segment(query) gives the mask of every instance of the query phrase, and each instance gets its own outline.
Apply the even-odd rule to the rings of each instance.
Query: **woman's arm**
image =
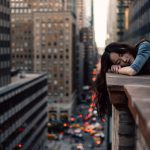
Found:
[[[132,76],[137,74],[137,72],[129,66],[125,67],[123,67],[118,70],[118,73],[121,74]]]
[[[128,66],[129,67],[122,67],[122,69],[120,65],[112,65],[111,68],[111,72],[121,74],[132,76],[136,74],[136,71],[132,69],[132,68]]]
[[[130,67],[138,73],[142,68],[146,62],[150,57],[150,43],[146,41],[142,43],[141,43],[138,49],[137,55],[134,61],[131,65]]]

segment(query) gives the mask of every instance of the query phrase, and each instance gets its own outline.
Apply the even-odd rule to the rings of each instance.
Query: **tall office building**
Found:
[[[106,45],[112,42],[114,42],[118,40],[117,31],[117,14],[116,12],[118,4],[118,0],[113,0],[109,1],[109,3],[108,15],[107,19],[108,17],[107,22],[107,34]]]
[[[10,72],[10,20],[9,22],[10,17],[9,0],[1,0],[0,3],[0,87],[0,145],[0,150],[11,150],[22,149],[27,150],[31,148],[35,150],[42,150],[44,146],[47,120],[47,77],[45,74],[41,75],[33,74],[27,75],[21,74],[12,78],[11,75],[14,75],[14,72]]]
[[[31,8],[29,6],[29,9],[27,3],[23,3],[20,1],[11,1],[11,41],[12,59],[12,69],[18,69],[23,70],[27,72],[32,72],[33,70],[33,30],[33,24],[31,12]]]
[[[84,55],[85,56],[84,59],[85,57],[84,64],[84,85],[91,85],[92,83],[92,70],[94,66],[94,65],[96,62],[95,63],[93,62],[97,59],[93,60],[93,59],[95,55],[96,51],[95,47],[96,49],[96,47],[93,43],[93,37],[94,39],[93,35],[94,37],[93,32],[93,28],[91,27],[86,27],[82,29],[81,32],[80,36],[81,40],[81,41],[84,45],[84,52],[85,50]]]
[[[90,0],[89,3],[90,7],[88,8],[91,8],[90,13],[91,13],[90,17],[90,21],[89,21],[90,23],[88,27],[84,27],[80,29],[80,41],[83,45],[84,49],[84,68],[83,66],[84,70],[84,85],[91,85],[92,83],[92,71],[94,67],[96,62],[96,58],[97,54],[95,41],[94,36],[94,20],[93,9],[94,11],[93,5],[94,7],[93,2],[93,0]],[[84,2],[86,1],[79,1],[77,4],[82,7],[85,7],[81,5],[86,3]],[[81,14],[85,13],[85,11],[84,13],[82,8],[81,13]],[[76,23],[79,24],[80,27],[80,22]],[[78,12],[79,17],[80,19],[80,15]]]
[[[35,38],[34,28],[33,19],[34,21],[33,15],[38,12],[44,17],[44,15],[48,13],[53,12],[61,11],[64,6],[58,1],[50,0],[46,2],[43,2],[31,0],[24,1],[26,0],[21,1],[17,1],[11,0],[11,34],[12,34],[11,38],[12,58],[12,68],[17,69],[23,70],[27,72],[32,72],[36,70],[34,62],[36,61],[35,50],[34,52],[35,43],[34,45]],[[43,31],[40,31],[41,28],[39,28],[39,32],[37,36],[40,38],[38,35],[43,34]],[[41,48],[40,51],[42,51]],[[38,39],[41,40],[43,39]],[[40,71],[42,70],[37,70]]]
[[[9,1],[7,0],[1,0],[0,3],[0,87],[6,85],[10,82],[10,16]]]
[[[125,16],[124,18],[125,12],[125,4],[124,0],[118,0],[117,11],[117,30],[118,40],[121,41],[122,41],[123,36],[124,32],[125,24]]]
[[[78,104],[82,98],[82,92],[84,84],[84,53],[85,51],[83,43],[81,43],[80,38],[80,33],[81,29],[85,26],[85,12],[86,14],[85,5],[85,0],[76,0],[76,22],[77,26],[76,31],[76,56],[75,60],[76,64],[75,68],[76,80],[75,79],[77,97],[76,101]]]
[[[11,0],[11,8],[12,16],[11,14],[12,26],[11,30],[12,34],[12,64],[13,68],[27,71],[40,72],[48,72],[48,80],[49,88],[48,86],[49,103],[50,103],[49,107],[50,111],[56,112],[56,116],[60,117],[61,110],[67,114],[71,111],[72,104],[75,97],[75,86],[74,82],[75,76],[74,72],[75,60],[75,40],[76,36],[75,13],[75,0],[50,0],[44,1],[36,0],[27,0],[17,1]]]
[[[24,76],[16,76],[12,78],[12,82],[6,86],[0,88],[0,143],[0,150],[16,150],[20,149],[27,150],[31,149],[36,150],[43,150],[44,148],[44,144],[46,137],[47,114],[47,78],[46,74],[36,75],[38,74],[27,74]]]
[[[75,72],[76,80],[75,79],[76,88],[76,92],[77,94],[76,93],[77,99],[76,97],[76,101],[75,105],[76,104],[79,102],[83,99],[82,97],[84,82],[84,65],[85,55],[85,51],[84,44],[80,42],[79,36],[79,32],[77,36],[78,37],[76,49],[76,56],[75,61],[76,59],[75,63],[76,61],[75,70],[76,68]]]
[[[85,7],[85,0],[77,0],[76,3],[76,9],[77,23],[79,29],[83,28],[84,26],[85,28],[85,12],[86,14],[85,10],[86,12]]]
[[[131,17],[129,13],[130,12],[129,9],[131,4],[133,0],[111,0],[113,1],[109,1],[109,9],[108,13],[107,28],[107,35],[106,44],[108,44],[115,41],[125,41],[125,36],[127,36],[127,33],[129,29],[129,17]],[[127,41],[127,38],[126,39]]]
[[[128,41],[134,44],[138,42],[142,39],[145,39],[150,40],[150,1],[148,0],[142,0],[144,1],[139,0],[135,1],[136,0],[130,0],[129,11],[129,26],[124,36],[124,40]]]
[[[131,2],[131,0],[118,0],[117,9],[117,29],[118,41],[124,41],[124,34],[125,36],[127,29],[128,31],[129,25],[129,6]]]

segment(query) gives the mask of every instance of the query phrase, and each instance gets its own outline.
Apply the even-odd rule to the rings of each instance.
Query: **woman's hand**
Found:
[[[120,65],[112,65],[111,68],[111,72],[116,73],[120,73],[118,72],[121,67]]]
[[[121,74],[127,75],[131,76],[136,75],[136,71],[129,66],[125,67],[123,67],[118,70],[118,73]]]

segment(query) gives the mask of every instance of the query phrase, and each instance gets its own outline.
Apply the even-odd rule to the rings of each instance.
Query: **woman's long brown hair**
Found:
[[[107,46],[106,47],[104,52],[101,58],[101,69],[97,76],[96,80],[94,84],[94,90],[96,97],[95,96],[96,101],[96,105],[97,107],[98,113],[101,119],[103,118],[103,116],[109,112],[109,108],[110,104],[109,97],[107,89],[106,80],[106,72],[110,69],[112,64],[110,60],[110,53],[113,52],[124,54],[124,53],[128,52],[130,53],[135,57],[136,54],[135,47],[133,47],[127,44],[123,43],[113,42],[115,43],[112,43]]]

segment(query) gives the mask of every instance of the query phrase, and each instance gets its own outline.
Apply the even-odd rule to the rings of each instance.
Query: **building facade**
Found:
[[[112,42],[114,42],[118,40],[117,31],[117,16],[116,9],[118,12],[117,8],[118,4],[118,0],[113,0],[109,1],[108,13],[107,22],[107,34],[106,45]]]
[[[33,25],[31,9],[29,6],[29,9],[27,3],[23,3],[23,5],[20,1],[16,2],[16,1],[11,3],[11,41],[12,61],[12,69],[16,69],[23,70],[27,72],[33,72],[33,56],[34,58],[33,51]]]
[[[77,0],[76,3],[76,9],[77,23],[79,29],[83,28],[84,26],[85,28],[85,12],[86,14],[85,10],[86,12],[85,7],[85,0]]]
[[[48,82],[49,86],[48,89],[49,103],[50,103],[49,107],[50,111],[56,111],[56,116],[60,116],[61,109],[65,109],[65,111],[69,113],[71,110],[72,104],[75,97],[75,82],[74,84],[75,76],[74,70],[75,62],[75,40],[76,36],[75,7],[75,0],[51,0],[43,1],[37,0],[17,1],[11,0],[11,9],[12,13],[11,18],[12,22],[12,26],[11,30],[12,34],[12,64],[13,68],[18,69],[24,70],[28,72],[32,72],[32,71],[37,73],[42,72],[48,72]],[[21,27],[15,27],[19,25]]]
[[[62,3],[62,7],[63,11],[68,11],[71,12],[75,17],[76,11],[76,1],[74,0],[59,0],[60,3]],[[55,0],[53,1],[56,2]]]
[[[32,148],[34,150],[43,150],[43,147],[45,139],[46,132],[47,118],[47,76],[46,74],[39,75],[33,74],[22,76],[22,78],[16,77],[13,78],[11,83],[7,86],[0,88],[0,111],[1,109],[0,118],[0,149],[5,150],[12,150],[21,149],[28,150]]]
[[[76,26],[77,24],[76,33],[76,56],[75,60],[76,64],[75,69],[76,67],[75,72],[76,80],[75,80],[77,95],[76,104],[77,104],[81,101],[82,97],[84,82],[84,63],[85,51],[84,44],[81,42],[80,37],[80,33],[83,27],[84,29],[85,25],[85,18],[86,12],[85,7],[86,9],[85,5],[85,3],[86,5],[85,0],[77,0],[76,3]]]
[[[126,1],[122,0],[118,0],[117,11],[117,29],[118,41],[122,41],[124,40],[124,36],[126,32],[129,28],[129,5],[131,4],[131,0],[124,0]]]
[[[135,44],[141,40],[144,39],[150,40],[150,2],[149,0],[145,0],[139,1],[141,0],[134,1],[136,0],[132,0],[130,4],[129,11],[129,27],[125,34],[124,35],[124,40],[126,40],[134,44]]]
[[[0,87],[8,84],[9,82],[10,84],[10,14],[9,1],[7,0],[3,0],[1,1],[0,2]]]
[[[85,51],[84,44],[79,41],[78,42],[76,50],[76,65],[75,69],[76,67],[76,73],[75,71],[76,77],[76,81],[75,79],[76,83],[76,90],[77,92],[76,91],[77,95],[76,93],[77,99],[76,104],[80,103],[81,99],[82,101],[82,97],[84,82],[84,65],[85,55]]]
[[[49,94],[48,92],[49,98],[49,109],[56,110],[58,113],[57,117],[61,116],[59,115],[62,109],[63,109],[71,111],[70,109],[74,99],[75,89],[74,81],[75,57],[75,22],[71,14],[71,13],[66,12],[62,13],[60,12],[50,13],[41,13],[38,12],[34,13],[34,39],[34,66],[35,72],[44,71],[42,72],[48,71],[48,81],[49,87],[48,85]],[[61,103],[61,107],[60,109],[60,105]]]
[[[106,45],[112,42],[119,41],[124,41],[125,38],[124,37],[127,33],[127,32],[129,29],[129,8],[132,2],[132,0],[111,0],[113,1],[109,1],[109,9],[108,13],[107,28],[107,34]]]
[[[95,60],[96,62],[96,45],[94,43],[94,34],[93,27],[86,27],[82,29],[80,34],[81,42],[83,43],[84,47],[84,52],[85,50],[84,54],[85,58],[84,56],[84,85],[91,85],[92,83],[92,71],[94,67],[95,63],[96,64]]]

